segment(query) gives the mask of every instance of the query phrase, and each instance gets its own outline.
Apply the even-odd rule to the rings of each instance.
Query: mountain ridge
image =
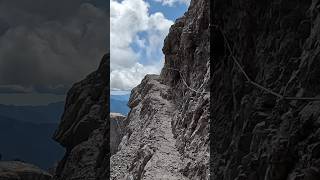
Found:
[[[169,33],[165,40],[163,50],[165,57],[165,63],[160,75],[146,75],[140,84],[132,90],[129,102],[130,111],[126,120],[126,132],[119,147],[119,151],[111,157],[111,179],[209,179],[209,90],[210,71],[209,52],[210,43],[209,38],[209,8],[208,1],[204,0],[192,0],[188,11],[171,26]]]

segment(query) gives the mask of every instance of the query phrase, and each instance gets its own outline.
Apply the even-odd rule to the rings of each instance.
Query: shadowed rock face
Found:
[[[12,161],[1,161],[0,164],[0,179],[3,180],[51,180],[52,176],[48,173],[33,165],[27,164],[22,162]]]
[[[101,126],[105,122],[105,118],[107,113],[105,108],[107,100],[107,95],[108,79],[107,69],[109,65],[109,59],[108,55],[105,55],[102,60],[100,66],[97,71],[94,72],[89,75],[83,80],[73,85],[73,86],[68,92],[65,106],[65,110],[62,117],[59,127],[54,135],[54,139],[62,145],[68,149],[72,149],[73,147],[86,140],[87,140],[91,132]]]
[[[131,110],[126,120],[126,132],[119,147],[119,151],[111,157],[111,179],[195,179],[209,179],[209,101],[210,97],[209,92],[209,80],[210,76],[209,59],[209,8],[208,1],[204,0],[194,0],[183,17],[177,20],[170,30],[169,34],[166,39],[163,51],[165,55],[165,65],[160,76],[156,75],[147,75],[141,83],[141,84],[132,90],[129,102],[129,106]]]
[[[249,180],[310,180],[320,179],[320,166],[319,145],[320,139],[319,122],[320,102],[288,100],[282,100],[245,82],[245,78],[230,56],[230,51],[226,50],[224,54],[217,54],[211,69],[213,73],[211,99],[212,97],[211,158],[211,174],[213,179],[226,180],[242,179]],[[213,18],[214,24],[221,29],[226,36],[235,55],[250,78],[267,88],[286,96],[301,97],[314,97],[319,96],[320,81],[319,74],[320,66],[319,55],[320,49],[319,45],[320,39],[320,16],[319,11],[320,1],[316,0],[296,1],[281,0],[261,1],[250,0],[244,1],[214,0]],[[216,28],[214,36],[217,40],[212,42],[217,49],[224,49],[224,41]]]
[[[64,157],[58,165],[54,179],[68,180],[69,179],[85,179],[87,180],[96,179],[99,169],[99,165],[103,158],[107,158],[109,145],[109,111],[108,103],[109,99],[109,55],[105,55],[102,60],[98,70],[89,75],[83,80],[73,86],[68,93],[64,113],[62,117],[61,122],[53,138],[66,148],[66,152]],[[109,168],[107,165],[105,168]]]

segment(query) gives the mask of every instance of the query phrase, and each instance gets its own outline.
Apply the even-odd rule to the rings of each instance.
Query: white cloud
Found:
[[[118,90],[129,90],[138,85],[146,74],[155,73],[159,73],[163,65],[162,61],[163,57],[161,50],[163,45],[164,38],[168,33],[170,27],[173,23],[172,21],[165,18],[163,14],[159,12],[152,14],[148,12],[150,5],[143,0],[122,0],[124,1],[111,0],[110,25],[111,23],[110,32],[111,76],[111,89]],[[138,49],[132,49],[134,44]],[[141,36],[142,32],[146,35]],[[144,63],[141,63],[142,58]]]
[[[191,1],[192,0],[155,0],[153,1],[160,2],[164,5],[171,6],[171,7],[178,3],[179,4],[186,4],[188,7],[189,5]]]
[[[121,69],[113,70],[110,76],[111,80],[110,82],[111,88],[111,90],[115,91],[116,90],[125,90],[127,91],[138,85],[145,76],[147,74],[159,74],[161,69],[157,67],[161,66],[158,63],[158,66],[154,65],[147,66],[139,63],[136,63],[133,67],[129,68],[125,68]]]

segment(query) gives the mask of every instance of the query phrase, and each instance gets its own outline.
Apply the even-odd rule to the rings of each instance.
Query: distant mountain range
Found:
[[[52,136],[57,127],[64,109],[64,101],[47,105],[39,106],[28,106],[0,105],[0,152],[3,160],[8,160],[19,159],[28,163],[34,164],[44,169],[51,168],[63,156],[64,150],[59,144],[52,140]],[[124,95],[111,95],[110,108],[111,112],[115,112],[127,115],[130,109],[127,105],[130,94]]]
[[[1,116],[14,119],[25,122],[30,122],[39,124],[40,123],[59,123],[64,107],[64,102],[56,102],[58,103],[53,103],[48,105],[36,106],[23,106],[5,105],[1,105],[0,103],[0,116]],[[127,115],[130,110],[130,109],[127,104],[130,96],[130,94],[127,94],[123,95],[111,95],[110,98],[110,108],[111,112],[116,112],[120,113],[124,115]]]
[[[2,154],[2,160],[8,160],[19,159],[23,161],[37,165],[45,169],[51,168],[63,155],[64,149],[59,144],[52,140],[52,136],[57,127],[60,120],[60,116],[63,114],[64,102],[59,102],[42,106],[24,106],[4,105],[0,105],[0,154]]]
[[[3,160],[11,160],[18,159],[30,163],[34,164],[41,167],[45,169],[52,168],[57,161],[63,156],[64,150],[62,147],[51,138],[54,132],[58,125],[57,123],[53,124],[54,123],[38,123],[26,122],[2,116],[0,116],[0,151]]]
[[[37,123],[59,123],[64,107],[64,102],[56,102],[58,103],[53,103],[48,105],[36,106],[23,106],[5,105],[1,105],[0,103],[0,116],[11,118],[21,121]]]
[[[127,115],[130,110],[131,109],[127,106],[130,95],[128,94],[124,95],[111,95],[110,98],[110,112],[115,112],[120,113],[124,115]]]

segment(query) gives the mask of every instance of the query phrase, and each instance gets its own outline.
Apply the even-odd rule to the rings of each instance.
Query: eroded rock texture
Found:
[[[212,180],[310,180],[320,179],[320,158],[319,154],[320,132],[320,102],[300,100],[282,100],[271,94],[247,83],[243,74],[231,58],[231,54],[226,45],[226,41],[231,47],[234,55],[252,80],[284,96],[303,97],[315,97],[319,95],[320,83],[320,16],[319,12],[320,0],[307,0],[303,1],[291,0],[243,0],[239,1],[227,0],[214,0],[213,18],[214,56],[212,67],[212,116],[211,131],[212,135],[211,144],[211,170]],[[225,33],[227,41],[222,38]]]
[[[1,161],[0,164],[0,180],[51,180],[52,176],[52,175],[48,173],[33,165],[21,162],[15,161]]]
[[[65,180],[73,179],[92,180],[100,176],[100,171],[103,160],[108,158],[109,146],[109,124],[108,120],[109,114],[108,110],[109,92],[109,55],[105,55],[102,60],[98,70],[89,75],[83,80],[73,86],[68,93],[64,112],[59,127],[55,133],[54,139],[67,149],[64,157],[58,165],[54,179]],[[109,168],[109,162],[102,168]]]
[[[165,55],[165,65],[160,76],[154,75],[147,75],[139,86],[133,89],[130,97],[129,104],[131,110],[126,120],[126,132],[120,144],[119,151],[111,157],[111,179],[144,179],[148,180],[157,179],[170,179],[174,180],[193,179],[209,179],[209,101],[210,97],[209,92],[210,65],[209,60],[209,1],[205,0],[194,0],[183,17],[177,20],[170,30],[169,34],[166,39],[163,51]]]

